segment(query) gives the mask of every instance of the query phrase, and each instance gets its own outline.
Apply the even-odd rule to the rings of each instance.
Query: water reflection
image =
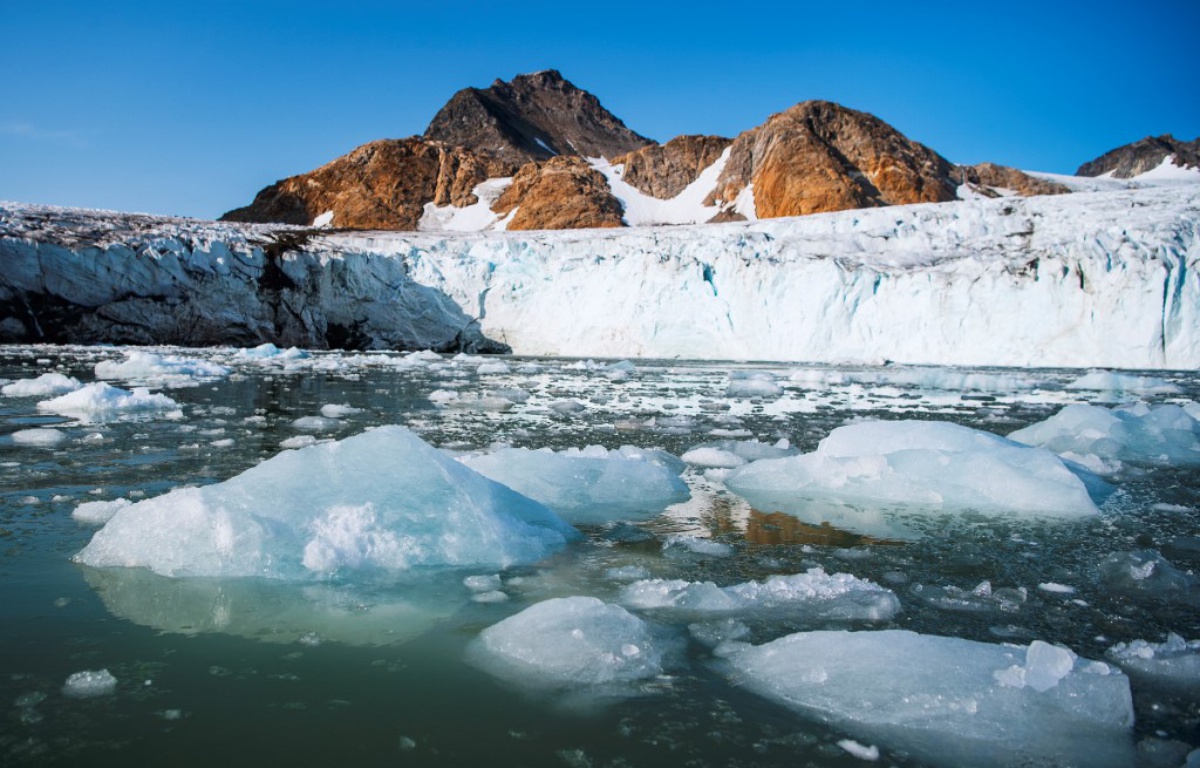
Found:
[[[847,548],[879,544],[895,544],[894,540],[863,535],[840,529],[826,521],[818,524],[807,523],[795,516],[781,512],[765,513],[752,508],[747,524],[745,538],[750,544],[765,545],[805,545]]]
[[[80,566],[85,579],[113,615],[162,632],[190,635],[217,633],[276,643],[332,641],[357,646],[405,643],[423,634],[467,604],[469,596],[457,578],[439,577],[424,583],[371,588],[326,584],[283,584],[276,580],[203,578],[171,579],[140,568],[96,568]]]

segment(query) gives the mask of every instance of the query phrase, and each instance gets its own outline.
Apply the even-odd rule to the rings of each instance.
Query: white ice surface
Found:
[[[1083,481],[1052,453],[1016,443],[996,435],[947,422],[921,421],[869,421],[836,428],[821,442],[815,452],[782,459],[763,459],[736,470],[725,480],[727,486],[762,511],[816,509],[805,500],[827,500],[869,507],[901,505],[931,513],[951,513],[965,509],[1064,518],[1093,515],[1099,512]],[[888,531],[872,531],[876,535],[886,535]]]
[[[845,573],[827,574],[822,568],[812,568],[805,573],[783,576],[772,576],[761,582],[752,581],[721,588],[712,582],[690,582],[682,580],[649,579],[638,581],[623,588],[619,599],[622,604],[634,609],[690,615],[728,614],[803,617],[809,620],[859,620],[888,621],[900,611],[900,603],[892,592],[872,582]]]
[[[66,439],[66,435],[60,430],[53,428],[29,428],[15,431],[9,436],[13,443],[18,445],[51,448],[61,445]]]
[[[426,566],[502,566],[536,561],[564,546],[577,533],[544,507],[469,470],[403,427],[382,427],[342,440],[284,452],[224,482],[205,487],[179,489],[119,510],[74,559],[89,566],[140,566],[168,576],[253,576],[299,580],[365,571],[401,572]]]
[[[103,379],[167,381],[182,379],[210,379],[224,377],[230,373],[230,369],[224,366],[203,360],[190,359],[173,356],[164,356],[140,350],[126,351],[125,361],[101,361],[95,365],[96,378]]]
[[[597,447],[580,451],[555,453],[551,451],[507,448],[486,454],[462,457],[459,461],[477,472],[544,504],[571,523],[600,523],[615,519],[643,519],[660,514],[667,505],[687,500],[690,494],[675,465],[658,460],[658,454],[631,449],[610,451]]]
[[[1111,462],[1125,462],[1137,464],[1173,464],[1187,466],[1200,464],[1200,422],[1182,406],[1171,404],[1148,406],[1141,404],[1111,409],[1096,405],[1074,404],[1066,406],[1052,417],[1010,434],[1009,439],[1072,457],[1096,457],[1102,461],[1086,463],[1102,470],[1119,470],[1122,466]]]
[[[993,766],[1022,764],[1124,766],[1132,763],[1131,729],[1135,717],[1127,678],[1106,664],[1076,659],[1073,654],[1043,643],[1024,648],[919,634],[901,629],[872,632],[802,632],[728,656],[730,675],[733,681],[798,712],[880,746],[909,752],[922,761],[941,766]],[[1021,684],[1015,684],[1014,667],[1020,671]],[[996,679],[1007,675],[1014,678],[1009,684]]]
[[[1114,645],[1107,652],[1107,657],[1132,676],[1146,679],[1175,688],[1184,688],[1200,694],[1200,639],[1187,640],[1172,632],[1163,643],[1156,643],[1141,639]]]
[[[628,683],[657,676],[663,672],[664,646],[645,622],[619,606],[605,603],[593,597],[566,597],[543,601],[484,630],[472,645],[469,656],[472,662],[494,675],[524,686],[555,689]]]
[[[613,165],[603,158],[589,159],[593,166],[605,176],[612,194],[623,204],[623,220],[630,226],[698,224],[708,221],[719,212],[717,206],[704,206],[705,199],[714,190],[731,151],[727,147],[715,162],[701,172],[695,180],[672,199],[660,199],[646,194],[624,181],[624,165]]]
[[[49,400],[37,402],[38,410],[89,421],[178,411],[179,404],[168,396],[150,392],[146,387],[135,387],[130,391],[115,387],[103,382],[95,382],[69,393]]]
[[[76,379],[56,372],[49,372],[32,379],[19,380],[3,386],[0,391],[3,395],[11,397],[30,397],[35,396],[46,397],[59,395],[71,392],[81,388],[82,384]]]
[[[440,207],[431,202],[425,204],[417,229],[423,232],[476,232],[488,230],[504,230],[507,222],[492,211],[491,207],[499,197],[512,183],[511,177],[489,179],[475,186],[472,193],[478,198],[476,203],[462,207],[450,205]]]
[[[382,345],[440,346],[476,317],[483,333],[522,354],[802,361],[883,361],[960,365],[1183,368],[1200,367],[1200,184],[1052,196],[891,207],[740,223],[618,230],[460,234],[351,232],[317,235],[281,265],[314,298],[308,314],[320,322],[357,323]],[[248,288],[263,269],[262,251],[251,245],[252,226],[141,218],[138,230],[117,215],[54,210],[52,218],[85,234],[105,226],[106,236],[87,248],[44,242],[42,209],[7,207],[10,221],[0,244],[9,254],[5,277],[15,290],[69,295],[82,306],[115,308],[116,294],[154,295],[165,286],[204,280],[206,298],[223,323],[253,315],[255,324],[266,323],[262,298]],[[153,240],[153,249],[123,245],[138,238]]]
[[[67,679],[63,687],[63,695],[72,698],[91,698],[110,694],[114,692],[118,681],[106,668],[99,670],[90,670],[73,673]]]

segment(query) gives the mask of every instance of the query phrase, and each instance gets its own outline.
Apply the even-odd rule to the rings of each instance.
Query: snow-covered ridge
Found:
[[[475,317],[484,334],[524,354],[828,361],[848,360],[977,365],[1190,368],[1200,366],[1200,283],[1197,276],[1200,187],[1182,186],[883,208],[733,224],[551,232],[493,232],[466,234],[335,232],[305,236],[274,262],[292,283],[288,301],[266,312],[267,242],[289,228],[222,224],[0,205],[0,252],[5,268],[0,288],[0,331],[22,321],[20,301],[47,295],[112,316],[138,296],[153,299],[167,291],[187,305],[205,301],[212,291],[239,298],[241,307],[220,306],[220,315],[243,330],[244,339],[316,346],[337,341],[337,334],[319,335],[323,316],[349,323],[361,346],[395,346],[395,324],[419,324],[404,342],[415,346],[438,325],[442,344]],[[272,324],[282,317],[287,328],[312,327],[313,340],[272,339]]]

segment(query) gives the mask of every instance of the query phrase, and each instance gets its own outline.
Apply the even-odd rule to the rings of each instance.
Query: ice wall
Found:
[[[264,239],[271,230],[241,230],[213,224],[203,266],[193,247],[189,261],[168,247],[156,258],[122,244],[81,247],[27,223],[30,215],[1,210],[0,253],[6,264],[0,304],[19,304],[13,285],[25,296],[86,294],[74,302],[93,308],[151,287],[199,302],[195,292],[220,294],[218,322],[248,329],[324,316],[328,344],[350,335],[362,345],[393,346],[393,339],[435,337],[428,331],[387,335],[380,329],[433,323],[444,329],[477,317],[484,334],[523,354],[926,363],[972,365],[1192,368],[1200,365],[1199,188],[1178,187],[893,207],[745,223],[614,230],[466,234],[340,233],[307,235],[271,262],[269,248],[247,258],[225,241]],[[283,283],[290,299],[262,310],[263,280]],[[22,320],[11,306],[0,327]],[[178,222],[160,225],[167,240]]]

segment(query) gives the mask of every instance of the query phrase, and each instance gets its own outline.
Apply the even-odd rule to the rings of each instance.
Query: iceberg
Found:
[[[0,390],[3,395],[11,397],[54,396],[72,392],[83,386],[77,379],[54,372],[49,372],[32,379],[20,380],[4,385]]]
[[[577,524],[596,524],[618,519],[647,519],[658,515],[669,505],[687,500],[690,495],[686,484],[679,476],[678,459],[660,452],[628,448],[609,451],[596,446],[581,450],[558,452],[512,448],[504,448],[491,453],[460,458],[463,464],[484,475],[548,506],[569,522]]]
[[[644,611],[701,616],[731,614],[781,616],[817,621],[828,620],[855,620],[888,621],[900,611],[900,603],[892,592],[873,583],[844,573],[828,575],[822,568],[813,568],[802,574],[772,576],[761,582],[753,581],[721,588],[712,582],[690,582],[682,580],[647,579],[625,586],[618,600],[628,607]]]
[[[1065,407],[1052,417],[1010,434],[1009,439],[1025,444],[1042,447],[1055,453],[1073,458],[1093,456],[1101,460],[1088,462],[1089,466],[1119,471],[1120,465],[1111,465],[1112,461],[1136,464],[1175,464],[1189,466],[1200,464],[1200,421],[1183,406],[1167,404],[1150,407],[1144,404],[1109,409],[1099,405],[1073,404]]]
[[[1088,487],[1099,496],[1108,488],[1081,469],[1072,469],[1050,451],[1023,445],[993,434],[946,422],[917,421],[862,422],[834,429],[819,445],[815,452],[787,458],[759,460],[731,472],[725,484],[760,510],[821,517],[810,522],[832,522],[840,515],[823,509],[823,504],[843,505],[852,510],[862,508],[862,520],[855,522],[853,513],[845,516],[850,530],[874,535],[906,537],[904,530],[877,519],[880,507],[897,507],[909,512],[947,513],[965,509],[1050,518],[1076,518],[1099,513]]]
[[[1180,689],[1200,694],[1200,639],[1189,641],[1171,632],[1163,643],[1155,643],[1140,639],[1113,645],[1106,653],[1107,657],[1133,678],[1173,689]]]
[[[619,606],[605,603],[597,598],[578,596],[550,599],[536,604],[484,630],[468,650],[468,660],[498,678],[529,687],[544,689],[567,689],[578,686],[610,686],[635,682],[662,674],[669,643],[657,635],[646,622]]]
[[[724,667],[734,682],[806,716],[883,747],[911,753],[916,758],[938,766],[1007,766],[1019,764],[1129,766],[1133,757],[1131,733],[1134,717],[1128,678],[1107,664],[1079,659],[1068,650],[1037,641],[1026,647],[999,645],[898,630],[866,632],[824,631],[795,633],[775,641],[730,652]]]
[[[1095,371],[1078,378],[1067,384],[1065,389],[1076,390],[1085,390],[1123,394],[1147,395],[1152,394],[1179,394],[1181,391],[1179,387],[1163,379],[1109,371]]]
[[[145,387],[135,387],[130,391],[115,387],[103,382],[96,382],[58,397],[36,403],[39,410],[75,418],[84,421],[103,420],[127,417],[150,416],[164,412],[178,412],[179,404],[168,396],[151,392]]]
[[[97,379],[115,379],[126,380],[179,382],[196,379],[211,379],[224,377],[230,373],[230,369],[221,365],[201,360],[180,358],[175,356],[163,356],[140,350],[126,352],[126,359],[120,362],[112,361],[101,361],[94,366],[95,374]]]
[[[579,535],[573,529],[540,504],[479,475],[423,441],[405,427],[389,425],[342,440],[284,452],[224,482],[200,488],[183,488],[121,508],[74,559],[90,566],[144,567],[166,576],[253,576],[277,579],[304,580],[363,572],[399,573],[430,566],[502,567],[541,560]]]

